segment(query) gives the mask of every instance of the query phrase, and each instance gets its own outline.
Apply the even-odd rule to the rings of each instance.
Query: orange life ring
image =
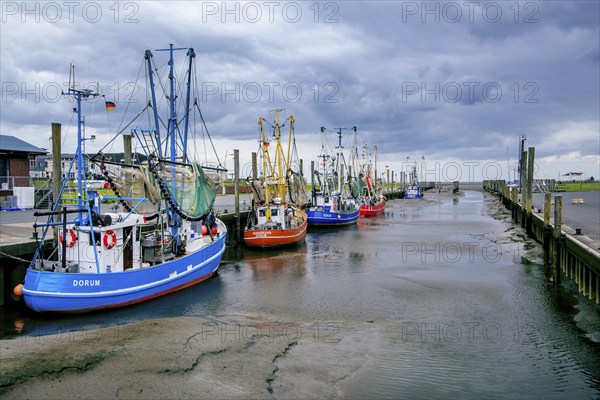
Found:
[[[67,241],[66,242],[66,247],[73,247],[77,239],[77,237],[75,233],[72,229],[67,229],[66,232]],[[59,233],[59,241],[62,245],[63,241],[63,235]]]
[[[103,243],[104,247],[108,250],[112,249],[116,244],[117,240],[117,236],[113,230],[109,230],[105,232],[103,239]]]

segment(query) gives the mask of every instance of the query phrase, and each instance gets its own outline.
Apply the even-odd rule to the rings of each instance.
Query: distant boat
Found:
[[[363,192],[359,198],[360,208],[360,216],[366,217],[375,215],[385,212],[386,200],[381,186],[377,180],[377,146],[373,145],[373,153],[369,154],[366,144],[363,148],[362,161],[360,165],[360,171],[359,176],[363,183]]]
[[[410,181],[406,188],[404,196],[405,199],[419,199],[423,198],[423,192],[421,186],[419,185],[417,172],[416,161],[415,163],[412,172],[410,175]]]
[[[294,161],[297,157],[294,135],[294,119],[291,115],[284,123],[289,123],[289,129],[287,150],[285,153],[281,141],[281,127],[279,123],[279,110],[275,109],[275,122],[272,126],[274,145],[273,155],[269,151],[271,143],[265,132],[265,119],[261,117],[258,122],[261,128],[260,145],[260,152],[262,159],[262,179],[251,182],[254,194],[253,201],[253,210],[249,217],[248,223],[243,236],[244,244],[249,247],[256,248],[269,248],[289,246],[299,244],[305,239],[307,228],[307,222],[306,213],[299,207],[307,202],[306,193],[306,181],[293,167],[297,165]]]
[[[322,150],[319,156],[322,172],[314,171],[319,183],[319,190],[313,187],[312,206],[307,210],[308,226],[323,227],[331,227],[355,224],[359,216],[359,207],[354,199],[360,194],[360,190],[356,189],[354,194],[350,193],[351,187],[357,188],[357,179],[346,175],[348,170],[342,149],[343,147],[341,142],[342,134],[341,128],[338,132],[338,145],[335,152],[329,146],[325,136],[325,128],[321,128],[322,140]]]
[[[209,278],[217,271],[225,246],[226,229],[224,224],[213,216],[211,209],[216,195],[217,185],[202,166],[189,158],[186,147],[189,124],[191,86],[195,81],[192,74],[186,74],[187,109],[180,113],[175,110],[176,86],[173,53],[177,50],[187,50],[187,63],[193,71],[194,49],[177,49],[170,45],[166,50],[169,55],[166,73],[159,73],[149,50],[145,53],[150,98],[146,104],[150,121],[159,122],[154,80],[166,75],[171,79],[160,88],[168,102],[166,135],[159,124],[145,130],[133,129],[131,133],[150,158],[144,165],[106,164],[100,154],[92,161],[98,163],[115,197],[102,197],[87,185],[82,148],[84,142],[82,110],[83,103],[99,95],[91,90],[77,90],[70,84],[66,95],[75,98],[78,123],[76,156],[68,172],[77,174],[77,197],[69,197],[67,191],[68,181],[64,180],[58,197],[50,212],[40,212],[37,216],[48,216],[47,222],[35,225],[36,230],[42,227],[43,234],[33,261],[26,272],[22,293],[27,306],[39,312],[81,312],[119,307],[137,303],[188,287]],[[49,254],[44,247],[45,239],[55,232],[59,244]],[[100,205],[103,200],[116,202],[111,213],[102,213]]]

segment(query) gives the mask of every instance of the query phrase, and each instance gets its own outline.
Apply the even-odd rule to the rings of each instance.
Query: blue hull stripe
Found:
[[[336,226],[350,224],[354,223],[358,220],[359,214],[359,209],[351,213],[338,213],[334,212],[312,211],[308,210],[307,213],[307,220],[309,225],[319,225],[323,226],[325,225]],[[340,217],[338,220],[338,214]]]

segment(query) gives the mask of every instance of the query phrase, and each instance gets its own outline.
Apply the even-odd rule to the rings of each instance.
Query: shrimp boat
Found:
[[[316,227],[333,227],[349,225],[356,223],[359,216],[359,207],[354,199],[359,195],[358,180],[350,175],[346,176],[347,167],[343,152],[342,140],[342,129],[338,128],[338,143],[335,154],[329,145],[325,136],[325,128],[321,127],[322,139],[322,150],[319,156],[322,167],[322,172],[314,171],[314,175],[317,179],[319,188],[313,187],[312,198],[312,206],[307,210],[308,225]]]
[[[371,162],[371,158],[368,153],[368,149],[365,144],[363,148],[361,168],[359,175],[363,183],[363,192],[359,198],[360,208],[360,216],[363,217],[376,215],[384,212],[386,205],[386,199],[383,193],[382,187],[378,184],[377,177],[377,145],[373,146],[373,153],[374,162]]]
[[[270,124],[263,117],[259,118],[260,132],[260,153],[262,160],[262,178],[253,177],[250,183],[253,190],[253,209],[249,216],[248,222],[243,235],[244,245],[253,248],[272,248],[296,245],[302,242],[306,236],[307,226],[306,214],[300,207],[307,203],[306,186],[306,180],[293,168],[298,166],[295,162],[298,158],[294,135],[294,119],[291,115],[281,126],[279,123],[279,110],[275,109],[275,124]],[[289,123],[287,154],[284,154],[284,149],[281,143],[281,128]],[[273,158],[269,151],[271,143],[265,132],[265,124],[269,124],[273,132],[272,136],[275,146]]]
[[[423,192],[421,187],[418,182],[416,162],[413,166],[412,172],[410,174],[410,181],[406,188],[404,196],[405,199],[419,199],[423,198]]]
[[[137,165],[129,160],[124,164],[108,163],[100,152],[90,159],[98,164],[115,196],[102,196],[87,185],[82,148],[85,139],[81,107],[100,94],[87,90],[77,90],[70,84],[64,95],[75,99],[78,124],[76,154],[69,168],[77,177],[77,195],[69,197],[68,182],[64,180],[59,194],[49,212],[38,212],[36,216],[47,216],[47,222],[34,224],[35,230],[42,229],[42,239],[32,262],[27,271],[21,291],[27,306],[39,312],[85,312],[119,307],[137,303],[173,292],[206,280],[217,271],[225,247],[226,229],[224,224],[213,215],[212,208],[217,189],[218,167],[209,170],[190,158],[187,146],[196,127],[190,126],[192,109],[197,103],[190,107],[193,79],[191,74],[185,75],[187,85],[183,90],[186,109],[178,117],[175,92],[176,80],[173,55],[175,51],[187,50],[186,65],[194,70],[195,50],[170,47],[155,51],[168,53],[165,75],[159,75],[150,50],[145,51],[145,67],[150,98],[145,108],[152,117],[144,120],[157,123],[153,128],[131,129],[131,139],[145,151],[147,162]],[[169,82],[164,85],[168,122],[164,133],[160,126],[154,81],[160,76],[168,76]],[[47,254],[43,239],[54,234],[58,240],[54,250]],[[113,201],[112,212],[104,212],[102,202]]]

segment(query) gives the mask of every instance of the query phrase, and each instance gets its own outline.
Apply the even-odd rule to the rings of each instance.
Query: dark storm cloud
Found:
[[[229,2],[224,10],[222,2],[130,2],[131,8],[121,7],[117,16],[109,3],[99,3],[103,13],[97,21],[92,14],[48,21],[3,11],[2,36],[2,132],[26,134],[29,129],[46,130],[49,123],[58,119],[67,124],[72,118],[56,90],[68,80],[68,63],[75,63],[80,84],[100,84],[103,95],[117,102],[119,113],[127,109],[131,116],[146,100],[143,79],[133,88],[140,71],[144,50],[175,44],[195,47],[201,90],[198,100],[209,128],[218,137],[233,140],[253,140],[257,135],[257,119],[279,106],[296,117],[298,134],[318,141],[319,127],[359,127],[359,141],[378,143],[381,157],[399,158],[398,154],[435,156],[460,159],[504,159],[507,146],[516,148],[518,135],[527,134],[532,144],[539,144],[539,157],[573,153],[593,157],[589,166],[597,168],[599,92],[599,3],[595,1],[509,2],[432,2],[359,1],[355,2],[277,3],[274,9],[261,2]],[[96,118],[98,132],[108,134],[109,126]],[[110,130],[114,132],[121,123],[113,111]]]

